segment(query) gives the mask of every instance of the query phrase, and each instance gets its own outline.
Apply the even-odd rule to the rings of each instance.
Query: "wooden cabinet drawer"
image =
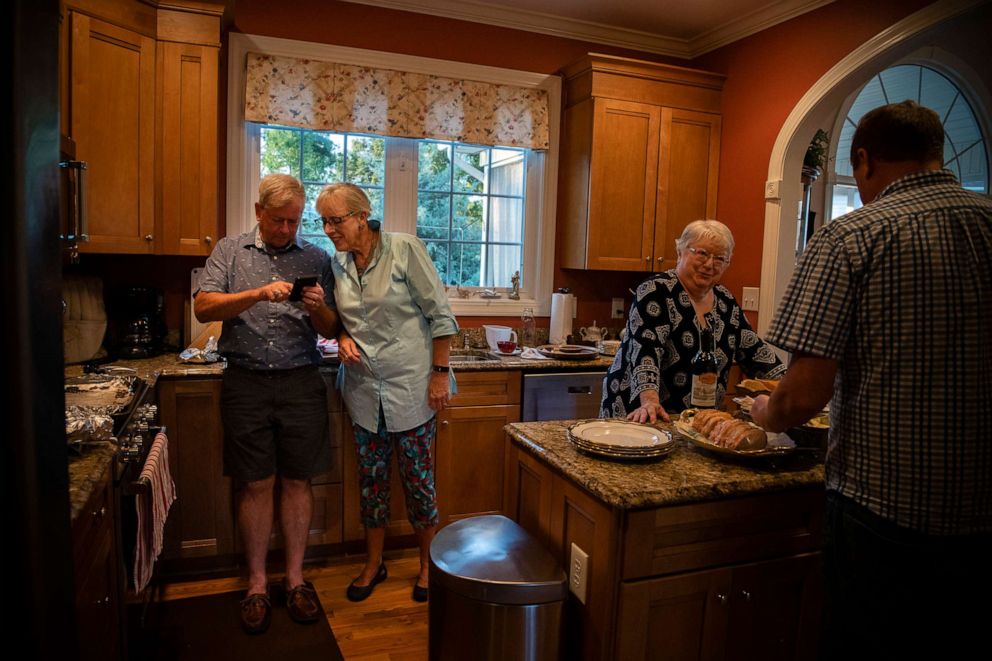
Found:
[[[109,474],[110,464],[83,509],[78,515],[72,526],[72,540],[75,553],[75,570],[79,575],[90,565],[94,555],[101,544],[101,537],[112,537],[113,505]]]
[[[465,372],[456,373],[457,388],[458,392],[452,397],[449,406],[453,407],[464,406],[477,406],[519,404],[521,395],[521,373],[518,369],[513,371]]]
[[[783,494],[770,494],[715,502],[684,505],[628,513],[621,572],[623,580],[755,560],[819,549],[824,500],[822,487]]]

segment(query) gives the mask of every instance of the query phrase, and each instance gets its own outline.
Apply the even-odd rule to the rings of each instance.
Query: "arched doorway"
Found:
[[[935,57],[927,38],[933,33],[987,3],[983,0],[941,0],[906,18],[867,42],[836,64],[802,97],[783,124],[770,156],[766,189],[766,201],[758,329],[759,334],[766,332],[795,267],[796,233],[796,214],[803,191],[799,175],[807,146],[817,128],[834,126],[838,108],[847,107],[861,86],[878,72],[911,55],[915,58],[924,56],[927,47]],[[968,92],[986,109],[991,108],[988,87],[973,84]],[[957,62],[948,65],[966,69],[966,64]],[[983,126],[987,136],[991,127]]]

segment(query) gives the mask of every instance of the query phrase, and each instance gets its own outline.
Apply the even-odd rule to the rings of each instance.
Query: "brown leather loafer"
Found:
[[[252,594],[240,602],[240,617],[242,626],[247,634],[259,634],[265,632],[269,627],[271,619],[271,604],[267,595],[263,594]]]
[[[387,571],[384,563],[381,563],[377,572],[370,583],[366,586],[358,586],[354,583],[359,580],[360,576],[353,580],[347,589],[346,594],[347,598],[353,602],[359,602],[368,598],[372,593],[376,585],[387,579]]]
[[[291,618],[297,623],[308,624],[316,622],[319,618],[321,610],[319,601],[315,589],[309,581],[291,589],[287,588],[287,609]]]

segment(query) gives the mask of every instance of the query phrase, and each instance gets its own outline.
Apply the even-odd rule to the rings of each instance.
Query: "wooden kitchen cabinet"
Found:
[[[116,528],[114,524],[115,507],[109,465],[89,500],[73,523],[72,529],[75,587],[76,624],[80,659],[114,660],[121,657],[122,622],[121,595],[123,584],[122,567],[117,556]]]
[[[200,379],[184,378],[180,379],[161,379],[158,384],[160,422],[168,429],[170,470],[177,489],[177,499],[170,510],[165,529],[163,560],[174,560],[219,556],[235,552],[235,517],[232,479],[223,475],[223,432],[220,410],[221,380],[217,378]]]
[[[63,30],[60,39],[62,132],[76,142],[76,159],[86,162],[84,197],[87,241],[80,242],[80,252],[194,255],[209,255],[219,231],[217,160],[218,68],[222,4],[203,2],[174,2],[165,7],[149,1],[65,0],[62,5]]]
[[[563,132],[560,180],[559,226],[563,232],[562,265],[567,268],[639,271],[657,271],[674,266],[674,241],[689,221],[714,217],[716,209],[721,119],[719,113],[722,75],[610,56],[592,54],[565,69],[566,106]]]

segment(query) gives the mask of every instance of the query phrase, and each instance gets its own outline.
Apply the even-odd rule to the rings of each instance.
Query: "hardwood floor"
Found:
[[[317,591],[344,658],[348,661],[420,661],[428,659],[428,605],[411,600],[411,591],[419,569],[419,560],[414,549],[386,553],[386,563],[389,575],[386,581],[377,586],[372,596],[364,602],[352,603],[345,598],[346,587],[359,572],[363,564],[362,556],[331,560],[320,566],[308,566],[304,571],[306,579],[312,582]],[[238,577],[168,584],[162,587],[161,598],[168,600],[244,589],[246,582]],[[283,576],[273,574],[271,581],[281,580]]]

